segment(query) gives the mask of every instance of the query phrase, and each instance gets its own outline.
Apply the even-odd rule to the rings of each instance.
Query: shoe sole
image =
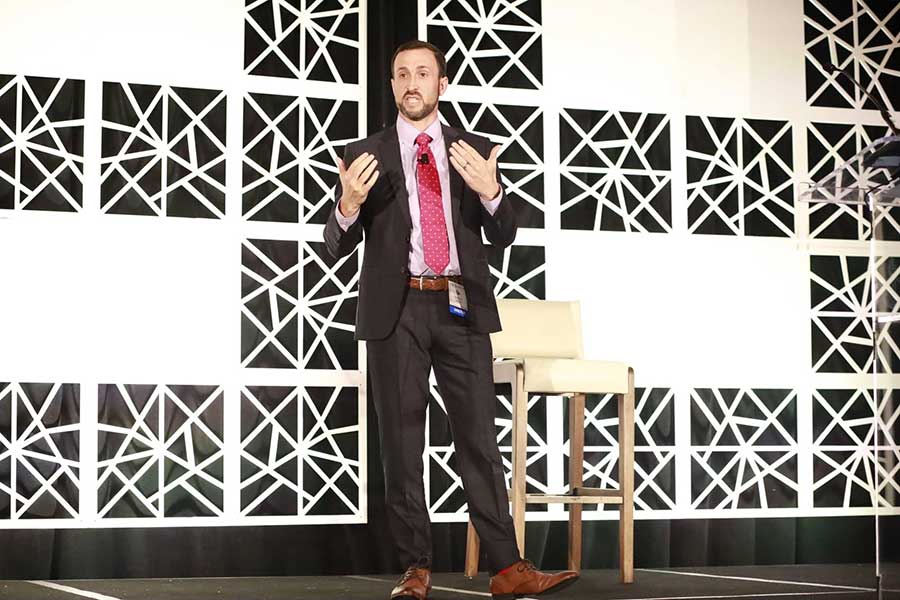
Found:
[[[550,595],[560,591],[568,587],[574,583],[580,578],[575,577],[564,581],[540,593],[532,593],[492,595],[492,600],[514,600],[520,598],[524,598],[532,596],[542,597]]]
[[[400,596],[394,596],[389,600],[419,600],[417,596],[413,595],[404,595]],[[425,600],[429,599],[431,592],[430,586],[426,593]]]

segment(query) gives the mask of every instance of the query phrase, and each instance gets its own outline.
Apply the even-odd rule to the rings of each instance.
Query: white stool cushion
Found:
[[[623,394],[628,392],[628,365],[624,363],[589,360],[545,358],[525,358],[520,361],[524,363],[524,390],[529,392],[560,393],[606,393]]]

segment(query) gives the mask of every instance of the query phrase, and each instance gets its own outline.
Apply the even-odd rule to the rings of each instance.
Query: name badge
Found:
[[[467,302],[465,290],[463,285],[453,281],[449,281],[448,284],[449,310],[451,314],[461,317],[465,317],[467,314]]]

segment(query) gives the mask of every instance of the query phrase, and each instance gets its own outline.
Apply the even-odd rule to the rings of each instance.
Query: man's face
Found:
[[[415,122],[423,120],[435,112],[439,98],[446,90],[448,83],[447,77],[439,77],[439,70],[436,58],[431,51],[424,47],[400,52],[395,58],[391,83],[397,107],[400,113],[409,120]]]

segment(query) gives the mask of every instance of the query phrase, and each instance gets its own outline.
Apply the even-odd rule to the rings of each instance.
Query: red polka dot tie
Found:
[[[425,263],[436,274],[441,274],[449,263],[449,246],[447,230],[443,207],[440,182],[433,154],[429,146],[432,139],[427,133],[420,133],[415,140],[418,147],[416,159],[418,196],[420,209],[420,217]]]

